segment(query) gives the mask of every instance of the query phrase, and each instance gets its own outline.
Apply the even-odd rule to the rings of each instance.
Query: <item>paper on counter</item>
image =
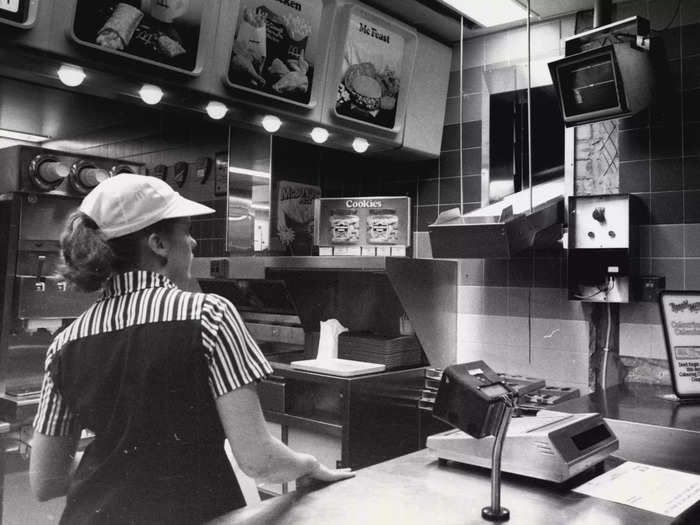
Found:
[[[632,462],[628,461],[572,490],[575,492],[635,507],[674,518],[690,507],[700,499],[700,479],[699,475]]]

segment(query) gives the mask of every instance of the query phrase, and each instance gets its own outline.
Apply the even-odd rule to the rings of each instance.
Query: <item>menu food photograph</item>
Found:
[[[75,38],[80,42],[110,52],[124,54],[188,71],[195,71],[203,11],[206,0],[78,0],[75,15],[73,29]]]
[[[229,84],[306,105],[310,103],[311,90],[318,51],[317,37],[320,25],[323,4],[321,0],[242,0],[232,48],[228,77]]]
[[[405,41],[403,37],[387,27],[357,13],[353,13],[350,18],[349,28],[344,51],[342,75],[338,88],[335,111],[339,115],[370,123],[385,128],[393,128],[395,124],[397,102],[402,85],[401,72],[404,56]]]

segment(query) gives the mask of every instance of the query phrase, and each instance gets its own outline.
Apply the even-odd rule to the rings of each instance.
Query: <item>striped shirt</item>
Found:
[[[213,397],[217,398],[242,386],[256,381],[270,374],[272,369],[244,324],[235,307],[226,299],[214,294],[194,293],[179,290],[166,276],[146,271],[135,271],[118,275],[109,282],[101,298],[54,339],[47,352],[41,398],[34,424],[35,431],[48,436],[62,436],[72,434],[79,426],[78,415],[64,399],[52,376],[52,365],[69,343],[100,334],[113,334],[116,339],[126,329],[148,324],[187,321],[199,323],[201,330],[201,341],[207,363],[209,389]]]

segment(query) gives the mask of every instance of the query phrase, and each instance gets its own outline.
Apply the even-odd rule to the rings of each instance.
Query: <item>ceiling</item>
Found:
[[[422,32],[447,44],[452,44],[460,41],[460,30],[459,15],[443,4],[438,0],[361,0],[365,3],[375,7],[417,28]],[[531,10],[538,15],[537,21],[542,21],[581,11],[593,9],[594,0],[531,0]],[[489,28],[481,28],[468,21],[464,31],[464,37],[469,38],[520,25],[524,25],[524,22]],[[613,3],[623,3],[629,0],[613,0]],[[527,0],[516,0],[525,6]]]

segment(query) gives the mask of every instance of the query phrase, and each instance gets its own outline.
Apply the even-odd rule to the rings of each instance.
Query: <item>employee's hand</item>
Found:
[[[318,465],[308,476],[319,481],[331,483],[356,476],[355,474],[350,468],[331,469],[320,463]]]

